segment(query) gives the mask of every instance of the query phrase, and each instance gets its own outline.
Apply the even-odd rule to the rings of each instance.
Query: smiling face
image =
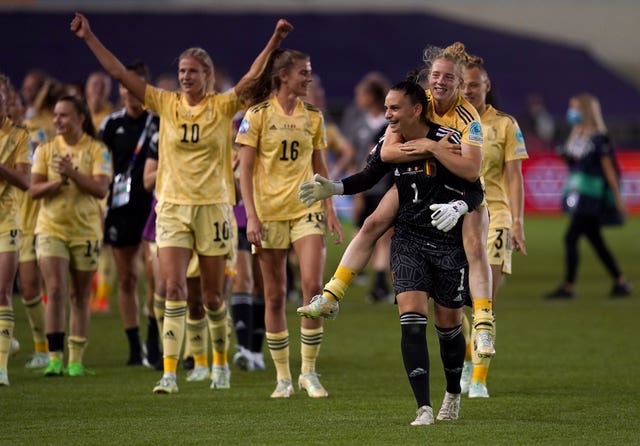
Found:
[[[298,97],[303,97],[307,95],[309,87],[312,81],[312,71],[311,64],[309,59],[296,59],[288,70],[281,72],[280,77],[281,83],[281,87],[285,88],[292,94]]]
[[[66,135],[73,135],[82,132],[82,125],[86,116],[79,113],[71,102],[66,100],[61,100],[56,103],[54,110],[53,122],[56,132],[56,134],[65,136]]]
[[[204,95],[205,94],[208,82],[213,73],[207,72],[204,65],[196,58],[192,56],[186,56],[180,59],[179,64],[178,78],[181,90],[186,94],[194,96]]]
[[[461,80],[455,73],[455,62],[443,58],[434,60],[429,76],[429,88],[436,104],[444,107],[452,105],[459,92]]]
[[[421,106],[418,104],[412,104],[405,92],[397,90],[390,90],[387,95],[385,101],[385,116],[390,130],[395,133],[405,134],[408,128],[420,120]]]

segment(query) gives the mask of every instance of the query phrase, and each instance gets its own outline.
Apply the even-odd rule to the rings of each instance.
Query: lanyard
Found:
[[[149,111],[145,124],[145,126],[139,138],[130,162],[130,164],[127,170],[127,174],[130,174],[137,158],[142,149],[143,146],[154,115]]]

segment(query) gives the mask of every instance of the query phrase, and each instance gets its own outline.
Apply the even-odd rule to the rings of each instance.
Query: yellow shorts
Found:
[[[267,249],[289,249],[294,242],[303,237],[311,235],[325,235],[325,229],[324,212],[310,213],[300,218],[292,220],[274,221],[266,221],[262,222],[265,234],[262,244],[262,248]]]
[[[36,253],[39,260],[45,257],[56,257],[63,258],[69,261],[70,268],[79,271],[96,271],[98,267],[98,260],[101,248],[101,240],[81,240],[65,241],[57,237],[42,234],[38,234],[36,238]]]
[[[38,260],[37,259],[36,250],[36,238],[34,234],[30,234],[26,235],[23,234],[21,239],[19,257],[19,262],[24,263]]]
[[[229,255],[236,242],[237,233],[231,205],[224,203],[205,205],[181,205],[163,202],[159,202],[156,207],[157,218],[156,223],[156,242],[159,248],[174,247],[193,249],[197,254],[209,256]]]
[[[502,265],[502,272],[505,274],[511,274],[512,264],[512,250],[510,236],[510,230],[507,228],[492,228],[488,230],[487,249],[488,256],[490,265]]]
[[[20,248],[21,231],[17,229],[14,229],[7,231],[0,234],[0,252],[18,252]]]

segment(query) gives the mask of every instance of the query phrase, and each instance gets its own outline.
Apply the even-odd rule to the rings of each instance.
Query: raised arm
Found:
[[[280,19],[277,24],[273,34],[260,54],[256,57],[249,70],[239,81],[234,88],[236,93],[239,97],[243,97],[246,89],[257,79],[258,79],[264,70],[271,53],[280,46],[282,42],[293,29],[293,27],[289,22],[284,19]]]
[[[143,102],[147,83],[135,73],[127,70],[120,60],[106,48],[92,31],[88,19],[83,15],[76,12],[74,18],[70,24],[70,30],[79,38],[83,39],[104,69],[115,79],[122,84],[138,99]]]

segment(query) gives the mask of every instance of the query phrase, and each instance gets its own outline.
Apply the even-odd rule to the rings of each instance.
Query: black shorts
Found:
[[[396,226],[391,245],[391,270],[395,295],[409,291],[424,291],[440,305],[449,308],[461,308],[470,301],[470,296],[468,282],[468,264],[462,243],[444,243],[440,240],[432,240],[423,238],[405,229],[401,229]]]
[[[104,244],[116,247],[134,246],[140,244],[142,239],[142,233],[149,215],[148,209],[143,209],[144,212],[125,213],[116,211],[109,211],[105,219]]]
[[[246,227],[238,227],[238,243],[237,247],[238,251],[247,251],[251,252],[251,243],[248,241],[246,231]]]

